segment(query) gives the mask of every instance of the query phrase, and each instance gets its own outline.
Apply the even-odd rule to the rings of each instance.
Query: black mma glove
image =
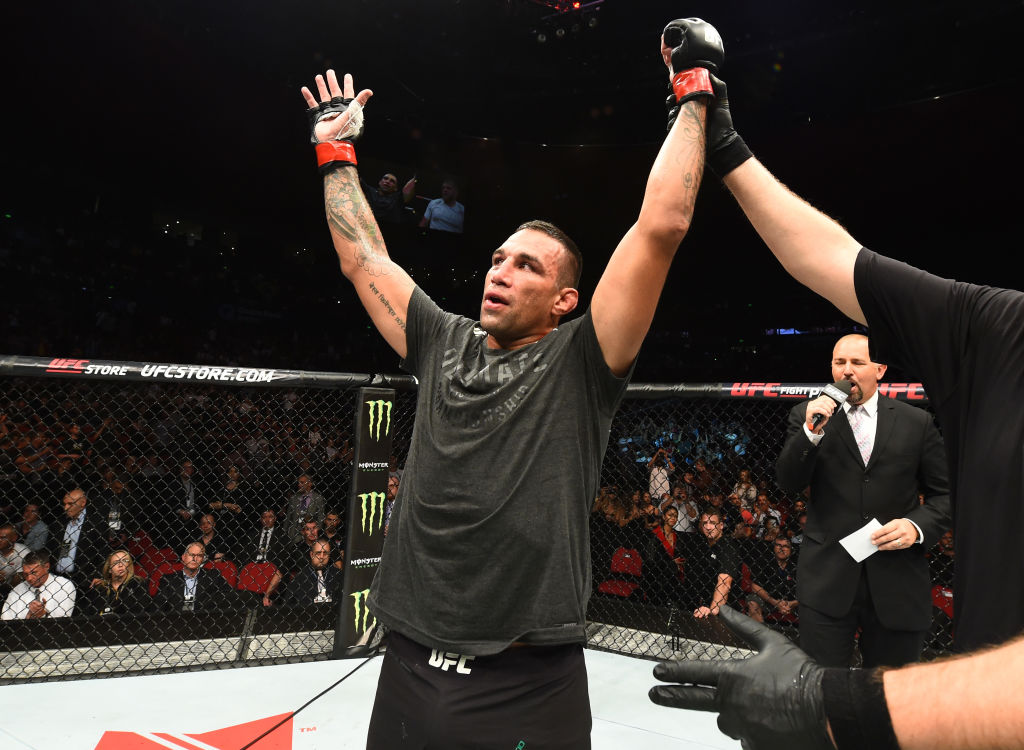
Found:
[[[671,66],[672,78],[670,86],[671,93],[666,103],[669,109],[668,130],[672,127],[682,103],[699,96],[714,96],[708,73],[716,73],[724,59],[724,47],[720,36],[713,26],[698,18],[685,18],[670,22],[663,31],[662,38],[665,46],[671,48]]]
[[[353,143],[362,133],[361,107],[357,104],[358,109],[352,119],[358,121],[347,127],[339,140],[318,141],[315,130],[316,126],[321,120],[338,118],[348,111],[354,99],[335,96],[328,101],[307,109],[311,130],[311,141],[315,146],[319,173],[324,176],[337,168],[357,164]]]
[[[650,700],[660,705],[719,713],[718,726],[725,735],[740,740],[745,750],[835,750],[827,734],[822,682],[826,669],[820,666],[786,637],[728,607],[722,607],[718,617],[730,630],[759,651],[754,657],[735,660],[687,660],[659,663],[653,671],[658,680],[683,684],[668,686],[654,686],[649,693]]]
[[[706,164],[720,179],[747,160],[752,158],[753,154],[734,128],[732,120],[726,84],[714,75],[710,77],[716,100],[709,106],[707,118],[707,145]]]

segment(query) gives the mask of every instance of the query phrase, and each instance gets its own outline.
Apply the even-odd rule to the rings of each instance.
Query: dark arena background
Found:
[[[0,354],[0,519],[20,535],[26,506],[35,507],[52,535],[63,528],[62,497],[80,486],[103,518],[108,549],[129,548],[147,593],[133,617],[108,618],[87,609],[39,623],[1,624],[0,685],[328,660],[356,654],[373,618],[361,609],[362,578],[375,558],[355,540],[372,537],[388,475],[400,475],[411,435],[415,390],[340,273],[323,216],[323,199],[299,89],[330,66],[373,91],[359,148],[360,175],[372,185],[386,172],[419,181],[404,222],[383,228],[390,253],[444,308],[476,318],[489,254],[523,221],[540,217],[562,226],[584,251],[581,310],[616,243],[637,217],[647,174],[665,133],[666,77],[658,52],[659,31],[673,18],[699,15],[720,29],[734,122],[755,154],[794,191],[842,223],[865,246],[947,277],[1020,289],[1024,282],[1017,257],[1024,66],[1016,49],[1024,18],[1020,0],[872,2],[689,3],[636,0],[469,0],[256,2],[19,3],[6,8],[0,36],[6,71],[0,157],[0,264],[4,302]],[[745,469],[782,522],[773,530],[730,513],[729,530],[747,552],[734,600],[744,608],[774,535],[800,537],[794,497],[777,487],[773,473],[789,407],[830,381],[829,359],[835,339],[859,328],[782,271],[718,180],[709,172],[612,433],[592,521],[594,595],[589,613],[591,649],[645,658],[732,655],[743,648],[722,628],[683,616],[674,593],[686,578],[657,564],[660,549],[646,525],[644,492],[728,497]],[[344,596],[309,606],[289,601],[286,579],[264,607],[268,566],[250,567],[261,511],[284,515],[304,476],[338,518],[337,539],[348,542]],[[181,570],[181,548],[208,512],[213,520],[227,594],[213,611],[159,612],[148,603],[163,575]],[[954,543],[932,549],[934,619],[925,657],[950,652]],[[447,179],[456,181],[467,218],[462,236],[418,228],[422,211]],[[929,408],[916,373],[890,368],[882,394]],[[667,486],[652,487],[650,462],[661,454],[672,460]],[[188,514],[180,514],[186,463],[195,489]],[[386,454],[370,459],[382,423],[387,403]],[[792,614],[769,624],[792,636],[798,621]]]

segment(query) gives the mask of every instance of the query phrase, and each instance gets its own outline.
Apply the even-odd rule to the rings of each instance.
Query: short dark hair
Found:
[[[544,233],[561,244],[568,257],[568,261],[563,264],[559,276],[560,286],[577,288],[581,277],[582,267],[582,255],[575,242],[560,228],[549,222],[541,220],[530,220],[519,225],[515,231],[532,230]]]
[[[45,565],[49,565],[51,560],[49,553],[45,550],[39,550],[37,551],[33,551],[23,557],[22,563],[23,567],[35,564]]]

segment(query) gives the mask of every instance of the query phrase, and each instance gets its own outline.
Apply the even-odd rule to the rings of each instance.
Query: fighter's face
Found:
[[[517,232],[506,240],[493,254],[491,266],[486,275],[480,316],[481,328],[490,335],[491,343],[506,348],[517,348],[540,339],[555,326],[559,317],[571,311],[575,306],[575,292],[570,293],[571,301],[563,294],[558,281],[565,250],[556,240],[541,232],[527,229]]]
[[[886,366],[872,362],[869,355],[868,338],[859,335],[845,336],[838,341],[834,348],[831,366],[832,376],[835,381],[846,380],[851,382],[851,393],[847,401],[852,404],[860,404],[870,399],[877,389],[877,384],[884,374]]]

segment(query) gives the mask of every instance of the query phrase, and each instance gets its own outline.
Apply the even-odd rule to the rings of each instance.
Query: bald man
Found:
[[[865,666],[898,666],[918,661],[931,620],[930,577],[925,553],[951,525],[947,466],[942,441],[931,415],[922,409],[878,395],[878,385],[887,367],[871,360],[867,336],[854,334],[842,337],[834,346],[831,363],[832,380],[850,382],[850,395],[842,407],[826,394],[796,405],[790,412],[787,439],[776,464],[778,482],[787,492],[798,493],[811,488],[797,580],[797,597],[800,602],[800,646],[821,664],[838,667],[850,665],[857,631]],[[858,563],[839,542],[874,518],[882,525],[871,536],[877,552]]]

